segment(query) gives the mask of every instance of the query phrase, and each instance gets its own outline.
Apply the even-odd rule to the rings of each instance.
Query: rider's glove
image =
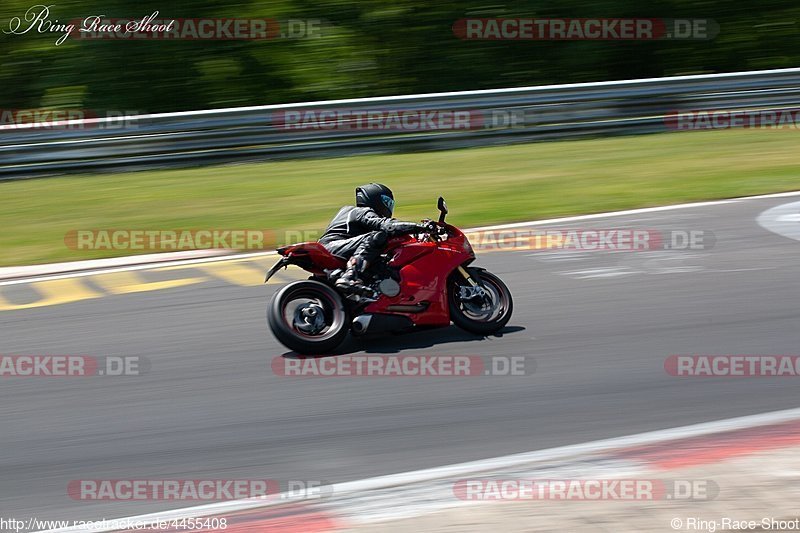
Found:
[[[426,232],[434,232],[436,231],[438,226],[437,225],[433,220],[429,219],[423,219],[422,222],[422,226]]]
[[[410,222],[393,221],[387,229],[388,233],[394,235],[403,234],[420,233],[426,231],[426,227],[422,225]]]

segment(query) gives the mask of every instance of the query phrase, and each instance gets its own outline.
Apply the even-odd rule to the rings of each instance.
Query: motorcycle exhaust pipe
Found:
[[[358,336],[362,335],[376,333],[395,332],[404,330],[413,327],[413,322],[408,318],[403,316],[383,314],[363,314],[355,318],[352,323],[352,330],[353,334]]]
[[[372,314],[366,314],[356,317],[353,321],[352,326],[352,330],[353,334],[358,335],[362,335],[366,333],[369,327],[372,318]]]

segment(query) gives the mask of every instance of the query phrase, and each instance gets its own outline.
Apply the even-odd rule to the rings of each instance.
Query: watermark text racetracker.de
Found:
[[[679,377],[800,377],[800,355],[737,354],[675,354],[666,358],[664,362],[664,369],[669,375]]]
[[[455,22],[452,29],[455,36],[464,40],[510,40],[533,41],[564,41],[619,40],[628,41],[651,40],[711,40],[719,33],[719,25],[712,19],[612,18],[462,18]]]
[[[305,39],[322,37],[324,22],[319,19],[292,19],[280,20],[268,18],[245,19],[229,18],[157,19],[158,11],[140,20],[117,18],[90,17],[80,21],[73,21],[71,25],[80,28],[72,31],[71,35],[80,40],[98,39],[103,40],[209,40],[214,41],[249,40],[256,41],[282,39]]]
[[[526,376],[535,373],[536,360],[530,357],[522,356],[436,355],[408,355],[390,356],[375,354],[362,355],[314,356],[277,356],[272,360],[271,369],[277,375],[287,377],[430,377],[438,378],[496,376]]]
[[[67,486],[67,494],[72,500],[85,501],[224,501],[258,498],[274,500],[307,499],[318,499],[330,496],[332,492],[330,483],[320,480],[250,479],[80,479],[70,481]]]
[[[212,249],[261,250],[274,243],[274,235],[272,231],[255,229],[210,229],[179,229],[175,230],[157,229],[87,229],[71,230],[65,235],[64,242],[69,249],[80,251],[113,250],[139,250],[170,251]]]
[[[373,131],[416,131],[502,129],[524,127],[531,117],[529,113],[521,109],[498,110],[463,109],[384,109],[346,108],[324,109],[314,108],[310,109],[290,109],[273,112],[270,117],[272,124],[279,129],[293,131],[362,130]]]
[[[0,378],[25,377],[79,377],[102,376],[137,376],[149,372],[150,368],[149,359],[139,356],[97,356],[75,355],[0,355]]]
[[[70,131],[87,130],[106,130],[133,129],[138,127],[139,123],[136,118],[138,111],[109,110],[102,112],[86,109],[61,109],[39,108],[37,109],[0,109],[0,131],[7,130],[66,130]]]
[[[691,229],[673,229],[667,230],[624,228],[576,228],[564,229],[550,228],[548,229],[517,229],[466,231],[465,234],[474,249],[483,251],[502,250],[531,250],[535,251],[552,250],[579,251],[628,251],[632,252],[662,250],[706,250],[712,248],[716,242],[715,234],[709,230]]]
[[[466,501],[515,501],[538,500],[569,501],[646,501],[669,500],[710,500],[716,498],[719,493],[719,487],[714,481],[701,479],[672,480],[652,479],[521,479],[517,478],[501,479],[478,478],[480,479],[461,479],[454,483],[452,489],[454,494],[458,499]]]
[[[800,109],[791,108],[789,109],[755,109],[733,110],[729,109],[713,110],[691,110],[671,112],[664,116],[664,122],[667,128],[673,130],[702,130],[740,128],[761,129],[800,129]]]
[[[95,531],[126,531],[130,530],[145,531],[179,531],[183,530],[204,531],[224,531],[228,526],[228,519],[224,517],[185,517],[155,520],[143,518],[127,518],[90,520],[47,520],[30,517],[23,519],[0,517],[0,531],[18,532],[29,531],[45,531],[67,529],[74,531],[90,532]]]

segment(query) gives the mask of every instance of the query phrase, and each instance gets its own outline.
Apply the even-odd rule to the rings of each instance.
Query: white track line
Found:
[[[548,219],[464,229],[465,233],[545,225],[595,219],[659,212],[680,209],[704,207],[722,205],[752,200],[800,196],[800,191],[787,192],[720,200],[652,207]],[[94,275],[115,272],[153,269],[157,268],[244,259],[274,255],[275,251],[249,253],[218,256],[207,258],[167,261],[163,261],[153,264],[139,264],[135,265],[40,276],[0,281],[0,286]]]
[[[680,209],[704,207],[722,205],[752,200],[778,198],[800,196],[800,191],[786,192],[719,200],[690,203],[651,207],[583,215],[533,221],[481,227],[464,230],[464,232],[477,231],[482,231],[544,225],[601,218],[607,218],[665,211]]]
[[[509,468],[536,462],[559,460],[613,451],[625,448],[668,442],[672,440],[711,435],[727,431],[746,429],[796,420],[800,420],[800,408],[789,409],[703,423],[571,445],[443,466],[427,469],[382,476],[330,485],[323,493],[331,494],[333,498],[344,495],[370,491],[458,476]],[[153,522],[237,512],[255,508],[272,506],[293,501],[320,501],[316,498],[291,498],[287,493],[262,499],[248,499],[222,502],[118,519],[134,522]],[[83,531],[79,526],[46,531],[50,533],[61,533]],[[118,531],[112,527],[91,530],[102,532]]]
[[[145,270],[168,267],[207,263],[264,257],[277,254],[274,251],[259,252],[227,255],[204,258],[191,259],[168,261],[162,261],[154,263],[132,265],[63,273],[61,274],[45,275],[0,281],[0,286],[28,283],[41,281],[90,276],[115,272]]]
[[[738,199],[732,199],[663,206],[652,207],[610,212],[565,217],[533,221],[481,227],[468,230],[464,230],[465,232],[474,231],[483,231],[533,226],[545,225],[558,223],[624,216],[673,210],[696,207],[701,207],[721,205],[738,202],[750,198],[740,198]],[[796,194],[800,194],[799,190]]]

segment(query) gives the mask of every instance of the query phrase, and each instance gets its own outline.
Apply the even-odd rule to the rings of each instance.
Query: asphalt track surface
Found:
[[[144,376],[79,378],[4,378],[0,383],[0,517],[85,520],[125,516],[193,505],[189,502],[128,501],[92,502],[70,500],[66,487],[71,479],[254,479],[345,481],[799,406],[796,378],[678,378],[667,375],[662,364],[670,354],[800,354],[800,242],[765,230],[755,220],[764,210],[799,198],[769,198],[555,225],[573,228],[703,229],[713,231],[717,242],[711,250],[565,253],[518,251],[481,254],[477,263],[500,275],[514,291],[515,313],[503,336],[480,338],[449,328],[345,345],[348,353],[507,355],[535,359],[537,372],[529,376],[448,378],[286,378],[272,373],[270,360],[287,352],[266,330],[265,303],[277,286],[239,287],[219,281],[149,293],[125,294],[49,307],[0,313],[0,354],[139,355],[150,359],[151,371]]]

